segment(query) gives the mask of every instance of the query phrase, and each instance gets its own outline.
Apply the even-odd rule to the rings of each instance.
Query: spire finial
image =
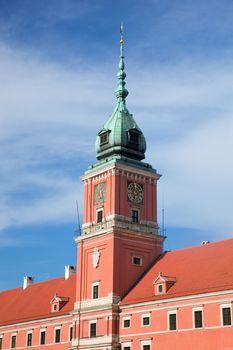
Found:
[[[123,32],[123,22],[120,27],[120,53],[119,70],[117,75],[118,77],[118,85],[116,90],[115,91],[115,96],[117,97],[118,103],[118,104],[122,104],[123,103],[124,108],[125,106],[125,98],[127,97],[128,93],[127,89],[125,87],[125,80],[126,74],[124,70],[125,66],[124,65],[124,56],[123,47],[124,43]]]
[[[121,37],[120,38],[120,44],[123,45],[124,44],[123,33],[123,23],[121,23],[120,30]]]

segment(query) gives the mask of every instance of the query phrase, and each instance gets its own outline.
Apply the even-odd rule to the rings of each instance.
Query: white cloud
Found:
[[[94,162],[94,144],[96,133],[113,109],[114,105],[113,92],[116,80],[109,67],[97,66],[87,69],[66,67],[41,60],[25,53],[14,51],[2,46],[0,50],[0,107],[1,111],[0,120],[0,182],[0,229],[29,224],[40,222],[63,221],[70,220],[73,216],[76,196],[82,203],[81,186],[74,169],[80,172],[84,171],[82,164],[84,158]],[[130,94],[128,101],[129,111],[135,111],[134,116],[145,132],[148,142],[148,159],[156,167],[161,168],[164,175],[160,182],[160,192],[164,191],[165,195],[168,225],[197,228],[208,230],[218,230],[223,234],[233,230],[231,219],[231,200],[233,196],[232,181],[233,169],[230,156],[233,144],[232,103],[233,99],[231,85],[233,74],[233,66],[227,62],[204,62],[203,65],[184,62],[176,67],[171,67],[151,65],[142,70],[130,63],[127,84]]]

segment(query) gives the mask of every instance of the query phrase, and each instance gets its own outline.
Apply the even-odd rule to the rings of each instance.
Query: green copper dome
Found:
[[[118,75],[118,85],[114,95],[117,97],[117,104],[114,111],[98,134],[96,140],[96,145],[97,159],[100,160],[114,158],[114,157],[118,158],[125,157],[137,160],[141,160],[145,158],[146,144],[145,137],[133,118],[132,114],[130,114],[126,106],[125,99],[129,93],[125,87],[125,80],[126,74],[124,71],[123,39],[121,36],[120,45],[120,58]]]

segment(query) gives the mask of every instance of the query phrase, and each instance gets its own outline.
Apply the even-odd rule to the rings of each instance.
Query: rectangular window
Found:
[[[46,335],[46,331],[41,331],[40,334],[40,345],[44,345],[45,343]]]
[[[69,340],[72,341],[73,337],[73,327],[71,326],[69,330]]]
[[[93,287],[92,293],[93,295],[93,299],[98,299],[99,295],[99,285],[98,284],[94,284]]]
[[[150,325],[150,315],[142,315],[142,326],[146,326]]]
[[[55,329],[55,343],[60,343],[60,342],[61,338],[60,340],[61,336],[61,329],[59,328],[60,329]]]
[[[129,328],[130,326],[130,318],[127,318],[123,319],[123,328]]]
[[[16,335],[12,335],[11,340],[11,349],[17,348],[16,347]]]
[[[133,265],[137,265],[141,266],[142,264],[142,258],[137,256],[133,256],[132,259],[132,261]]]
[[[160,284],[158,286],[158,293],[163,293],[163,286],[164,285]]]
[[[132,209],[131,215],[132,217],[132,222],[134,223],[138,223],[139,221],[139,211],[135,209]]]
[[[231,307],[222,307],[222,324],[223,326],[227,326],[231,325]]]
[[[176,320],[177,317],[176,313],[170,313],[169,316],[169,330],[175,330],[177,329]]]
[[[3,337],[0,337],[0,350],[2,350]]]
[[[143,350],[150,350],[150,345],[148,343],[147,345],[143,345]]]
[[[131,350],[130,346],[125,346],[124,345],[123,350]]]
[[[97,325],[95,321],[94,323],[90,323],[90,337],[96,337],[97,331],[96,332],[97,328]]]
[[[134,143],[138,144],[139,140],[139,134],[132,131],[129,131],[129,141]]]
[[[98,210],[97,213],[97,223],[102,223],[103,219],[103,210],[101,209],[102,210]]]
[[[32,345],[32,333],[28,333],[27,336],[27,347],[33,346]]]
[[[101,135],[100,136],[100,143],[101,145],[107,143],[108,141],[108,132],[106,132]]]
[[[203,323],[202,310],[198,310],[194,311],[194,327],[197,328],[201,328],[203,327]]]

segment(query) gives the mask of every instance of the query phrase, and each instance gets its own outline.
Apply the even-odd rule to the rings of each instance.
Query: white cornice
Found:
[[[146,169],[144,169],[131,165],[127,165],[120,163],[115,162],[117,163],[112,163],[96,168],[94,168],[87,173],[80,177],[82,181],[88,180],[100,175],[102,176],[105,172],[106,173],[106,177],[112,175],[118,174],[119,171],[122,171],[122,175],[130,177],[133,176],[140,176],[157,181],[161,176],[161,175],[155,172],[156,171],[150,168]]]

